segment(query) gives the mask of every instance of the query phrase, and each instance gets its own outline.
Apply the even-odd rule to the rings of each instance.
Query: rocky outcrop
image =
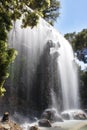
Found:
[[[9,113],[7,112],[5,112],[2,119],[1,118],[0,125],[0,130],[22,130],[22,128],[16,123],[9,119]]]
[[[22,130],[22,128],[17,124],[11,121],[7,121],[9,122],[0,122],[0,130]]]
[[[43,119],[47,119],[51,122],[53,123],[54,122],[58,122],[56,121],[60,122],[63,122],[63,120],[59,114],[57,113],[56,109],[46,109],[42,114],[41,118]]]
[[[74,119],[79,120],[86,120],[87,118],[86,114],[82,113],[78,113],[74,115]]]
[[[42,127],[52,127],[50,121],[46,119],[42,119],[38,121],[38,125]]]
[[[76,110],[72,109],[74,110],[63,111],[61,114],[62,118],[64,119],[71,120],[69,119],[82,120],[86,120],[87,119],[87,115],[83,110],[79,109],[74,109]]]

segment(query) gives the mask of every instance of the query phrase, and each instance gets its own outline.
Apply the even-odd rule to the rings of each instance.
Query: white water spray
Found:
[[[34,109],[39,108],[38,106],[41,102],[41,107],[43,107],[45,103],[43,98],[46,93],[47,99],[46,97],[47,101],[49,97],[49,99],[48,104],[51,101],[52,106],[57,108],[60,104],[58,102],[58,97],[59,95],[56,90],[60,89],[61,87],[62,93],[62,97],[61,95],[62,100],[60,102],[64,101],[63,102],[63,110],[68,109],[77,108],[79,107],[78,94],[78,84],[77,71],[76,67],[74,63],[74,58],[72,49],[69,43],[64,39],[62,35],[58,32],[51,26],[42,19],[40,19],[40,22],[38,26],[33,29],[29,28],[23,29],[21,29],[20,24],[21,26],[21,22],[19,21],[15,24],[15,28],[10,32],[9,37],[9,42],[11,47],[13,47],[18,50],[18,56],[16,61],[14,71],[13,69],[14,77],[12,80],[13,86],[17,86],[13,88],[15,88],[16,92],[11,92],[17,94],[14,96],[18,97],[17,101],[19,104],[20,99],[23,100],[22,103],[26,103],[22,105],[32,105],[28,107],[34,106],[33,110]],[[49,56],[53,54],[56,53],[55,63],[57,63],[57,69],[54,74],[54,70],[53,68],[54,63],[46,60],[48,59],[45,59],[51,57]],[[48,41],[52,41],[54,45],[52,46],[46,46]],[[44,52],[44,48],[46,48],[48,52]],[[31,95],[31,91],[33,91],[34,95],[34,96]],[[60,84],[57,84],[58,80],[60,80]],[[53,76],[56,72],[57,74],[58,75],[54,76]],[[57,86],[55,89],[55,81]],[[51,68],[53,69],[51,72],[50,69]],[[23,96],[26,99],[22,99]],[[21,106],[18,106],[18,110],[19,108]],[[50,52],[49,53],[49,48],[50,48]],[[15,79],[17,80],[15,82],[14,78]],[[47,92],[48,90],[48,95],[47,96]],[[30,109],[26,107],[28,109],[27,111]],[[49,94],[50,91],[51,94]],[[15,76],[16,73],[16,78]],[[46,75],[49,74],[48,76]],[[41,101],[40,103],[38,102]],[[14,107],[14,102],[13,105]]]
[[[59,53],[60,55],[58,61],[59,72],[60,76],[62,91],[63,104],[63,108],[64,110],[68,109],[79,108],[79,101],[78,86],[78,80],[77,69],[74,59],[73,51],[70,45],[66,40],[61,37],[60,39],[61,47],[59,49]]]

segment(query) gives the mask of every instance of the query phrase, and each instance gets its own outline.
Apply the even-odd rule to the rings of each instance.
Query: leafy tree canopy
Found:
[[[58,17],[60,13],[59,12],[60,6],[60,2],[57,0],[50,0],[50,6],[48,7],[44,10],[43,11],[43,18],[52,25],[53,25],[56,20]]]
[[[71,43],[71,44],[73,48],[74,50],[75,48],[75,44],[74,39],[75,41],[76,33],[74,32],[72,33],[68,33],[63,36]]]
[[[86,47],[87,47],[87,29],[84,29],[76,35],[75,42],[75,48],[78,49],[82,49]]]
[[[87,47],[87,29],[83,29],[82,31],[77,33],[73,32],[74,33],[68,33],[64,35],[66,39],[70,42],[72,46],[75,51],[79,49],[80,50],[86,47]]]

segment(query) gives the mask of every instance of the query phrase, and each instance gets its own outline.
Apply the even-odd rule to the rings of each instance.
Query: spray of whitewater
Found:
[[[58,60],[58,64],[60,77],[61,83],[62,92],[63,104],[63,108],[64,110],[68,109],[72,109],[79,108],[79,94],[78,90],[79,92],[78,85],[78,76],[77,67],[74,60],[74,55],[72,54],[74,54],[72,49],[69,43],[61,37],[60,42],[61,44],[62,42],[60,49],[59,47],[59,52],[60,56]]]
[[[62,35],[58,32],[51,26],[42,19],[40,19],[40,22],[38,26],[33,29],[29,28],[23,29],[21,29],[20,25],[22,24],[18,20],[16,24],[15,22],[15,28],[11,31],[9,35],[9,40],[8,38],[11,47],[13,47],[18,50],[18,55],[16,61],[12,70],[12,76],[11,74],[12,79],[10,81],[10,85],[14,88],[10,87],[11,90],[9,100],[10,108],[14,110],[14,106],[16,106],[15,109],[19,111],[26,111],[32,113],[32,111],[42,111],[50,106],[59,109],[58,107],[59,107],[62,101],[62,106],[63,110],[68,109],[78,108],[79,107],[79,103],[78,96],[79,98],[78,89],[78,80],[77,69],[74,61],[74,57],[72,49],[69,43],[64,39]],[[15,102],[11,102],[10,98],[14,96]]]

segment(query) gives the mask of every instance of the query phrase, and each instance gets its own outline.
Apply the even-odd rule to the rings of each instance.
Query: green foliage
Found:
[[[8,70],[8,68],[11,62],[12,63],[13,62],[17,54],[17,51],[16,50],[11,48],[12,49],[8,49],[7,43],[1,40],[0,41],[0,96],[3,96],[5,91],[6,91],[5,88],[3,88],[4,83],[6,79],[7,79],[9,75]]]
[[[85,47],[87,47],[87,29],[84,29],[76,35],[75,42],[75,48],[77,49],[81,49]]]
[[[86,104],[87,100],[87,71],[81,71],[80,69],[79,73],[80,77],[80,91],[81,103],[81,107],[85,108],[83,109],[87,108],[87,102]]]
[[[3,87],[0,87],[0,96],[4,96],[4,94],[6,91],[7,90]]]
[[[68,33],[64,35],[66,39],[70,42],[72,46],[75,51],[79,49],[80,50],[86,47],[87,47],[87,29],[83,29],[82,31],[77,33],[73,32],[74,33]]]
[[[50,0],[50,6],[48,7],[44,10],[43,11],[43,15],[44,19],[52,25],[53,25],[55,21],[56,21],[59,16],[60,12],[59,14],[60,4],[61,3],[57,0]]]
[[[23,23],[21,27],[24,28],[22,27],[26,28],[28,26],[32,27],[32,28],[38,24],[39,17],[38,16],[35,12],[32,12],[32,14],[30,13],[26,14],[24,18],[22,19],[22,23]],[[32,19],[32,20],[31,21],[31,19]]]
[[[58,10],[59,10],[60,5],[59,1],[55,0],[0,0],[0,95],[2,95],[3,96],[5,91],[6,91],[4,87],[3,86],[5,81],[8,77],[9,75],[8,70],[9,66],[14,60],[17,54],[17,52],[16,50],[12,48],[8,48],[7,37],[8,39],[8,32],[12,29],[13,21],[17,21],[15,20],[22,18],[22,27],[26,27],[29,26],[33,28],[33,27],[37,25],[39,20],[39,16],[40,16],[46,19],[49,23],[53,24],[54,20],[55,21],[59,14]]]
[[[40,11],[41,12],[50,6],[50,0],[40,0],[34,1],[36,0],[31,0],[30,3],[31,4],[28,4],[31,9]]]
[[[75,50],[75,44],[74,39],[75,41],[76,33],[74,32],[72,33],[68,33],[63,36],[71,43],[71,44],[74,50]]]
[[[5,25],[4,25],[8,31],[11,29],[12,25],[12,20],[16,21],[16,19],[20,19],[22,14],[23,16],[23,23],[22,27],[31,26],[29,27],[34,27],[38,22],[39,16],[40,16],[46,19],[49,23],[53,24],[55,20],[56,20],[59,15],[60,2],[57,0],[36,0],[38,1],[34,0],[13,0],[15,1],[9,0],[4,0],[6,1],[1,0],[0,3],[0,22],[4,22]],[[33,21],[34,19],[34,23]]]

